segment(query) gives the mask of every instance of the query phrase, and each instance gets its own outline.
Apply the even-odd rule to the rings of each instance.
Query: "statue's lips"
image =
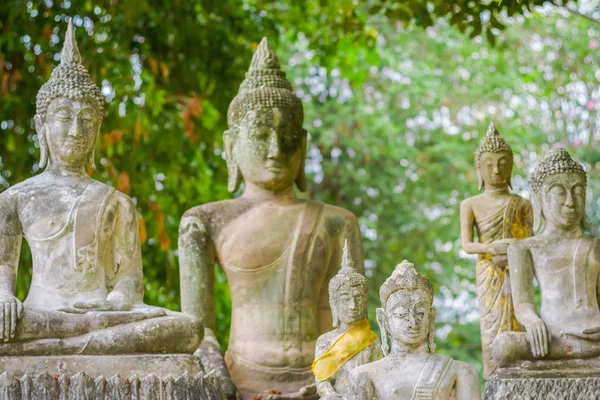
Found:
[[[288,169],[288,168],[285,164],[277,163],[269,163],[265,166],[267,170],[275,172],[280,172]]]

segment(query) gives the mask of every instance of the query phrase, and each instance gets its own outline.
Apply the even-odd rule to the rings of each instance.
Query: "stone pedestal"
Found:
[[[198,358],[191,355],[171,354],[163,355],[90,356],[38,357],[0,357],[0,400],[110,400],[114,399],[125,400],[224,400],[218,377],[205,373]]]
[[[537,371],[524,368],[512,368],[510,369],[500,369],[485,385],[484,400],[513,400],[517,399],[540,400],[557,399],[595,400],[600,399],[600,370],[592,371],[588,369],[579,370],[575,369],[557,370],[545,370]]]

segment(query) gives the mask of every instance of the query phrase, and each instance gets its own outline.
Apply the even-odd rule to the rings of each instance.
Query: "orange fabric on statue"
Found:
[[[345,332],[333,343],[329,349],[313,362],[312,367],[313,373],[318,381],[323,381],[329,378],[351,358],[369,346],[378,337],[370,328],[369,320],[365,319],[353,325]]]

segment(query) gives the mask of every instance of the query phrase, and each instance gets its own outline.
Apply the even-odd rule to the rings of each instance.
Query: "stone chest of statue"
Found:
[[[481,331],[484,374],[486,379],[492,375],[497,366],[492,357],[492,342],[499,333],[506,331],[519,331],[523,329],[515,318],[511,295],[506,252],[509,244],[532,235],[533,216],[530,202],[509,191],[513,162],[513,151],[499,134],[494,125],[491,123],[486,134],[475,154],[475,162],[480,189],[483,193],[465,200],[461,204],[460,212],[461,230],[461,241],[465,252],[479,255],[476,268],[476,277]],[[473,230],[477,232],[478,242],[473,242]]]
[[[235,193],[243,180],[245,189],[239,198],[202,205],[188,210],[182,218],[180,227],[179,248],[181,279],[182,309],[185,313],[202,319],[206,328],[205,339],[198,352],[206,366],[218,370],[221,376],[227,377],[229,372],[233,381],[246,400],[266,390],[282,394],[270,396],[279,398],[316,396],[313,375],[311,371],[317,338],[331,327],[332,319],[328,296],[328,282],[339,270],[343,244],[347,238],[358,272],[364,272],[362,244],[355,216],[349,211],[315,201],[298,198],[294,191],[294,182],[300,191],[307,190],[304,168],[307,146],[307,132],[302,128],[303,108],[300,99],[296,96],[267,40],[263,39],[257,49],[245,79],[229,108],[228,119],[229,128],[224,135],[230,191]],[[229,345],[224,359],[214,335],[214,267],[216,263],[225,271],[231,293],[232,311]]]
[[[566,149],[551,149],[530,177],[535,228],[539,233],[535,236],[509,245],[508,257],[516,316],[527,332],[506,332],[498,336],[493,344],[493,355],[500,367],[495,381],[489,385],[490,398],[508,398],[518,392],[525,395],[537,386],[544,389],[538,394],[547,398],[560,394],[562,398],[598,398],[600,393],[600,312],[598,301],[600,290],[600,247],[598,239],[584,232],[585,222],[586,173],[581,165],[572,159]],[[540,295],[539,314],[534,303],[534,278],[538,282]],[[502,378],[514,379],[512,392],[502,385]],[[523,382],[522,378],[531,378],[531,383]]]
[[[312,365],[312,369],[316,379],[318,396],[324,400],[333,400],[345,398],[349,387],[349,376],[351,371],[358,366],[377,360],[382,357],[381,344],[376,334],[371,331],[369,322],[367,318],[369,289],[366,277],[354,270],[352,260],[349,255],[349,249],[346,241],[341,270],[329,281],[329,295],[333,316],[333,325],[335,329],[320,336],[317,341],[315,354],[316,358]]]
[[[86,172],[86,165],[94,167],[94,150],[104,111],[104,99],[83,65],[75,39],[73,24],[69,23],[60,63],[38,93],[35,126],[40,141],[42,173],[13,186],[0,194],[0,373],[5,371],[16,377],[27,374],[20,382],[24,398],[35,398],[37,383],[51,396],[55,379],[46,382],[48,374],[67,377],[61,381],[66,386],[71,379],[73,392],[78,384],[95,391],[94,377],[119,375],[125,379],[136,373],[141,379],[148,374],[170,374],[177,377],[186,372],[193,375],[203,372],[198,359],[191,355],[202,340],[203,330],[199,319],[143,304],[143,277],[136,207],[131,199],[111,187],[91,179]],[[32,283],[24,303],[14,296],[22,237],[29,243],[33,261]],[[6,394],[7,378],[0,379],[0,391]],[[32,377],[41,381],[29,386]]]
[[[382,400],[403,399],[426,400],[475,400],[481,398],[479,380],[476,371],[471,365],[435,353],[434,333],[435,321],[435,310],[432,306],[433,298],[433,288],[429,280],[417,272],[413,264],[403,260],[380,288],[381,308],[377,310],[377,318],[381,329],[384,358],[355,368],[350,374],[350,385],[347,396],[348,400]],[[388,341],[388,334],[391,342],[391,349]]]

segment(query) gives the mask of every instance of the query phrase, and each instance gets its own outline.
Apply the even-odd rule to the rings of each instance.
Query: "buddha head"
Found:
[[[390,354],[387,336],[389,334],[392,340],[410,348],[417,348],[427,343],[429,352],[433,353],[435,349],[434,337],[436,313],[433,304],[433,287],[430,281],[416,270],[414,264],[405,260],[397,266],[392,274],[380,288],[380,297],[382,308],[377,309],[377,320],[379,324],[382,336],[382,348],[384,355]]]
[[[492,189],[502,189],[507,187],[511,187],[511,178],[513,163],[513,153],[511,148],[499,134],[494,124],[490,123],[486,134],[475,153],[475,164],[477,172],[479,191],[485,188]]]
[[[586,225],[585,216],[585,210],[587,175],[582,165],[572,159],[568,151],[562,148],[549,150],[541,162],[535,169],[530,178],[530,185],[532,189],[532,203],[534,214],[534,230],[539,231],[543,219],[546,226],[550,225],[563,230],[570,230],[579,225],[584,229]]]
[[[229,175],[228,188],[231,193],[237,191],[242,179],[269,191],[277,192],[289,188],[295,183],[301,191],[306,191],[306,179],[304,171],[304,163],[306,155],[306,131],[302,128],[303,118],[303,107],[301,101],[295,94],[266,38],[262,39],[254,55],[249,69],[237,95],[230,104],[228,112],[228,129],[224,134],[224,142]]]
[[[96,139],[101,125],[104,109],[104,99],[99,88],[95,85],[86,69],[82,64],[82,59],[75,40],[73,23],[71,19],[68,26],[61,55],[61,62],[53,71],[49,80],[42,86],[37,95],[36,110],[34,121],[40,145],[40,168],[44,168],[49,165],[54,164],[78,168],[83,168],[87,162],[93,170],[94,166],[94,154]]]
[[[329,281],[329,295],[333,318],[333,327],[338,327],[340,323],[347,324],[353,324],[361,321],[367,318],[368,294],[369,291],[367,278],[354,269],[354,263],[349,253],[348,244],[347,239],[343,249],[342,265],[340,271]]]

